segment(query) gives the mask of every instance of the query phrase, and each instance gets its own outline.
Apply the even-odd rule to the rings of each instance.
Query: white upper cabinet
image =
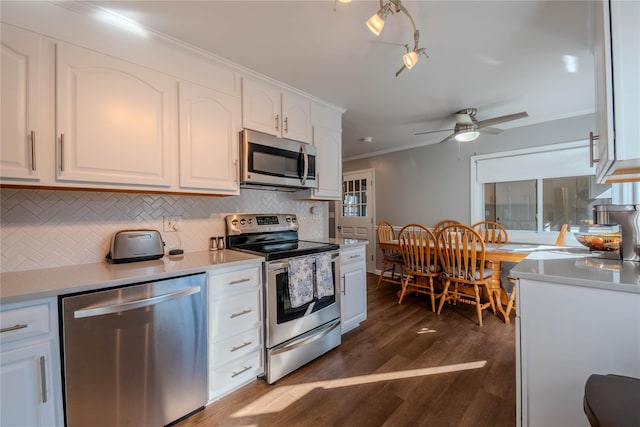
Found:
[[[176,90],[175,80],[165,75],[140,66],[89,50],[61,43],[57,45],[57,98],[58,179],[64,181],[115,184],[122,184],[138,187],[169,187],[171,183],[171,148],[175,146],[172,123],[177,123]]]
[[[640,25],[640,2],[612,0],[608,1],[594,2],[594,38],[593,42],[595,62],[597,126],[596,141],[592,141],[592,161],[596,161],[598,182],[640,181]]]
[[[193,189],[211,191],[221,194],[239,194],[238,171],[238,136],[240,128],[240,98],[221,93],[201,86],[180,81],[179,87],[180,117],[180,187],[184,189]]]
[[[39,181],[42,162],[42,140],[44,135],[39,116],[39,109],[42,103],[40,83],[41,61],[44,41],[37,35],[3,24],[1,30],[1,130],[0,177],[5,178],[15,178]]]
[[[300,199],[323,200],[340,200],[342,196],[342,133],[341,120],[342,112],[317,103],[312,103],[311,108],[313,128],[313,144],[317,149],[316,163],[317,179],[317,189],[303,190],[295,193],[295,197]]]
[[[311,112],[310,114],[311,104],[309,99],[299,95],[284,91],[274,86],[249,79],[243,77],[242,86],[242,109],[243,127],[285,138],[310,143],[312,142]]]

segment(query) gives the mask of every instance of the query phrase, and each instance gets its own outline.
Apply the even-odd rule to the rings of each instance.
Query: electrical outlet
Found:
[[[179,215],[173,215],[171,216],[163,216],[163,230],[166,232],[175,232],[181,230],[182,226],[182,217]]]

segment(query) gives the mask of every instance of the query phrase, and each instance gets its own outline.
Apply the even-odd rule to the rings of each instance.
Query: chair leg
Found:
[[[402,288],[401,293],[399,299],[399,304],[401,304],[406,292],[411,275],[409,274],[407,274],[407,276],[404,281],[402,285]]]
[[[500,300],[501,302],[500,290],[493,290],[489,289],[488,291],[490,306],[494,315],[496,315],[497,314],[496,309],[496,304],[501,304]]]
[[[447,298],[448,291],[450,284],[450,280],[446,280],[444,284],[444,288],[442,293],[441,296],[439,305],[437,313],[439,315]]]
[[[429,276],[430,295],[432,310],[432,312],[435,312],[435,296],[433,278]]]
[[[383,276],[386,270],[386,267],[387,263],[383,261],[383,262],[380,274],[378,280],[376,288],[377,289],[379,288],[383,278]]]
[[[476,310],[478,318],[479,324],[481,326],[483,326],[482,317],[482,307],[478,285],[474,285],[475,296],[475,300]]]
[[[515,306],[516,288],[517,287],[513,287],[511,294],[509,298],[507,306],[505,312],[505,317],[508,318],[511,311]]]

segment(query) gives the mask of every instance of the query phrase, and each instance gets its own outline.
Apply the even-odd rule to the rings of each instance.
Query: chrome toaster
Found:
[[[122,230],[113,234],[111,241],[110,250],[106,257],[107,262],[114,263],[123,263],[158,259],[164,256],[164,244],[160,232],[156,230],[142,229],[136,230]]]

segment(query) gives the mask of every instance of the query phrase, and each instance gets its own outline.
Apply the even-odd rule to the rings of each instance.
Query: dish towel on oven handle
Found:
[[[310,257],[306,257],[289,260],[288,277],[288,284],[291,307],[296,308],[301,306],[313,300],[314,296],[313,281],[313,269],[314,259]]]
[[[332,254],[326,254],[315,257],[316,267],[316,294],[319,299],[325,296],[330,296],[334,295],[334,285],[332,269]]]

